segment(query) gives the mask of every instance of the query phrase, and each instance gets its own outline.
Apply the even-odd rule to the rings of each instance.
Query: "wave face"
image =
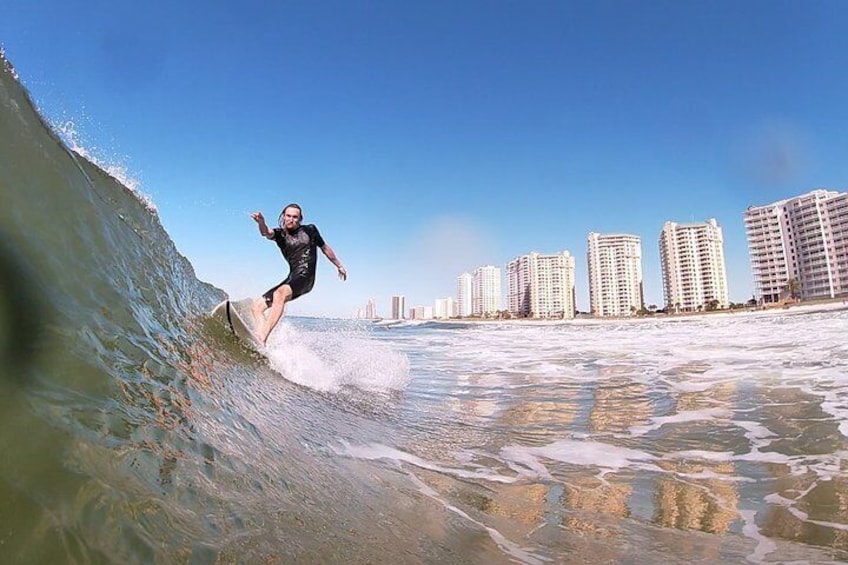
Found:
[[[197,280],[192,266],[179,252],[144,199],[62,142],[39,115],[6,58],[0,57],[0,277],[0,446],[4,454],[0,466],[0,553],[2,562],[107,562],[254,561],[296,556],[309,561],[331,561],[349,544],[364,545],[353,514],[342,524],[333,513],[337,493],[356,492],[336,463],[326,462],[315,438],[331,432],[340,409],[320,395],[331,393],[362,410],[372,410],[369,400],[394,395],[406,384],[409,366],[404,356],[362,341],[362,327],[301,320],[302,332],[286,324],[273,338],[290,352],[271,350],[268,361],[250,353],[205,314],[226,295],[220,290]],[[377,497],[371,511],[381,509]]]
[[[848,310],[721,315],[681,320],[533,325],[439,323],[379,325],[327,320],[288,319],[272,336],[266,358],[251,352],[205,315],[225,294],[198,279],[142,198],[60,141],[38,114],[6,61],[0,59],[0,436],[0,561],[7,563],[684,563],[827,562],[848,560],[848,474],[844,462],[848,447]]]

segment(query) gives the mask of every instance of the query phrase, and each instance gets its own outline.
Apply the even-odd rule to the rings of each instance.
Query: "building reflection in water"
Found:
[[[659,465],[668,472],[655,480],[653,523],[661,526],[684,530],[694,530],[717,534],[728,532],[740,516],[738,512],[739,495],[735,479],[736,469],[733,461],[715,461],[695,457],[682,460],[663,460]],[[691,449],[722,452],[750,449],[748,442],[738,427],[708,419],[663,426],[661,442],[666,452]],[[697,412],[717,408],[732,410],[739,400],[736,382],[724,382],[699,391],[679,393],[676,398],[676,413]]]
[[[848,550],[848,532],[844,528],[848,521],[848,482],[844,479],[834,479],[826,481],[820,481],[808,491],[804,491],[811,477],[798,477],[789,481],[797,484],[798,488],[786,493],[795,496],[805,492],[803,499],[794,503],[794,513],[788,505],[773,505],[766,511],[762,533],[770,537],[779,538],[843,550]]]
[[[793,387],[764,388],[758,392],[768,400],[760,409],[760,417],[770,429],[777,433],[780,439],[772,443],[771,447],[789,455],[810,454],[811,467],[805,467],[802,472],[785,465],[769,464],[765,466],[773,479],[769,484],[770,491],[762,493],[762,498],[771,503],[764,513],[762,533],[771,537],[848,551],[848,479],[831,476],[842,472],[826,462],[831,458],[837,466],[842,462],[841,454],[848,448],[848,442],[839,429],[842,421],[831,417],[822,410],[822,397],[805,393]]]
[[[650,402],[647,393],[647,388],[645,384],[636,382],[628,377],[624,376],[619,379],[601,381],[594,393],[594,401],[590,411],[589,420],[589,427],[590,431],[601,433],[607,432],[616,433],[624,433],[632,426],[646,424],[652,415]],[[607,378],[612,374],[621,370],[613,367],[601,367],[600,375]]]
[[[663,465],[667,470],[681,476],[664,476],[656,481],[654,523],[660,526],[686,530],[695,530],[711,533],[725,533],[729,531],[732,523],[739,518],[737,510],[739,497],[735,484],[730,480],[734,474],[734,463],[729,463],[682,461]],[[726,475],[729,479],[698,479],[684,478],[683,475]]]

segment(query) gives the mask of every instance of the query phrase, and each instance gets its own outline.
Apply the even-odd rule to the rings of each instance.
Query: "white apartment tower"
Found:
[[[472,277],[472,315],[484,315],[497,313],[501,307],[501,269],[495,266],[484,266],[476,268]]]
[[[410,309],[409,314],[409,319],[422,320],[429,320],[433,319],[433,306],[417,306]]]
[[[643,308],[643,286],[641,241],[638,236],[625,234],[602,234],[591,232],[588,237],[588,257],[590,304],[592,313],[596,316],[630,316]]]
[[[455,317],[456,303],[452,297],[448,297],[446,298],[436,299],[433,311],[433,317],[437,319],[445,319]]]
[[[365,319],[371,319],[377,319],[376,300],[372,298],[367,301],[365,309]]]
[[[404,319],[405,303],[405,296],[401,295],[397,295],[391,297],[391,319],[399,320]]]
[[[681,224],[669,221],[665,223],[659,238],[659,244],[665,305],[676,311],[692,312],[707,308],[713,300],[716,308],[728,308],[729,302],[722,230],[714,218],[705,222]]]
[[[472,288],[473,276],[469,273],[463,273],[457,277],[456,315],[459,317],[467,317],[472,315]]]
[[[507,294],[508,310],[513,314],[524,317],[541,318],[573,318],[575,314],[574,289],[575,291],[574,275],[575,259],[567,250],[559,254],[543,255],[535,252],[515,258],[506,264]]]
[[[830,298],[848,295],[848,193],[819,189],[800,196],[757,207],[752,206],[745,211],[744,217],[756,298],[765,303],[777,303],[790,294],[790,281],[795,281],[801,299]]]

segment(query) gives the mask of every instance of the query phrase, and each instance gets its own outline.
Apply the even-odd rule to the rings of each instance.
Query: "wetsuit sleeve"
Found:
[[[279,228],[273,228],[273,240],[278,243],[278,245],[285,242],[284,238],[282,236],[282,230]]]
[[[310,228],[311,236],[317,247],[324,248],[325,242],[320,234],[318,229],[315,225],[311,225]]]

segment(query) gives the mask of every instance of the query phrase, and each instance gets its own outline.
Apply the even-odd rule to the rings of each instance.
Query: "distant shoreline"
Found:
[[[733,310],[720,310],[708,312],[694,312],[675,314],[659,314],[640,316],[607,318],[599,317],[588,317],[568,319],[543,319],[521,318],[504,319],[470,318],[415,320],[397,320],[396,323],[415,321],[442,324],[490,325],[495,324],[522,325],[538,325],[542,326],[557,325],[585,325],[619,323],[640,323],[648,321],[684,321],[700,319],[706,317],[731,317],[770,316],[788,314],[808,314],[848,310],[848,303],[845,298],[768,307],[764,308],[744,308]],[[393,321],[383,319],[383,324]]]

